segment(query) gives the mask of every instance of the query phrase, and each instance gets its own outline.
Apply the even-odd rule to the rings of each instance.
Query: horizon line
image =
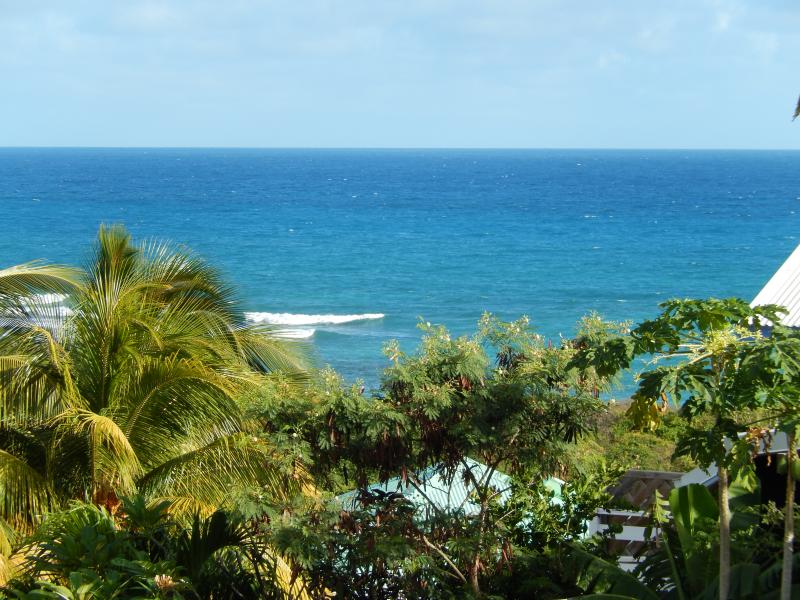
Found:
[[[623,147],[601,146],[482,146],[288,146],[211,146],[193,145],[181,146],[165,145],[161,146],[129,145],[112,146],[96,145],[0,145],[0,150],[170,150],[308,150],[381,151],[403,150],[418,151],[430,150],[439,151],[679,151],[692,152],[696,151],[735,152],[749,151],[754,152],[791,152],[800,150],[800,148],[771,148],[760,147],[756,148],[738,147],[733,148],[707,147]]]

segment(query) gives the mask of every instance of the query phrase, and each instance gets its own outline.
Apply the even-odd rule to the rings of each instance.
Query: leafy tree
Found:
[[[279,399],[269,402],[268,432],[303,449],[300,454],[311,457],[317,468],[344,469],[365,492],[371,479],[386,483],[394,475],[425,498],[423,471],[437,473],[447,482],[461,481],[470,491],[470,507],[460,506],[449,512],[429,501],[428,529],[416,527],[415,542],[440,564],[441,571],[470,588],[473,594],[481,594],[481,579],[504,567],[497,557],[508,553],[511,535],[496,510],[507,492],[498,488],[494,476],[499,470],[517,478],[523,487],[535,487],[548,474],[558,472],[565,466],[566,449],[591,428],[603,405],[598,394],[609,381],[590,369],[577,370],[569,366],[577,347],[571,339],[553,345],[530,331],[526,319],[507,324],[485,315],[475,336],[452,338],[444,328],[422,324],[424,334],[419,353],[407,355],[394,342],[385,349],[391,363],[384,375],[381,394],[365,398],[357,387],[345,388],[332,379],[300,409]],[[608,325],[595,321],[584,322],[584,335],[604,336]],[[496,362],[488,358],[490,349],[497,353]]]
[[[582,590],[563,558],[566,552],[578,551],[612,560],[617,559],[606,551],[607,543],[619,529],[615,525],[601,535],[587,536],[588,526],[599,508],[613,507],[615,503],[607,488],[618,481],[624,471],[600,465],[593,470],[573,474],[569,481],[564,482],[558,495],[544,485],[513,485],[509,499],[504,505],[496,507],[492,520],[505,530],[509,545],[508,569],[496,571],[486,582],[487,593],[509,599],[544,598],[559,598],[576,595]]]
[[[792,571],[795,536],[794,509],[797,476],[800,472],[800,464],[797,460],[796,440],[798,427],[800,423],[800,388],[798,384],[800,377],[800,334],[793,329],[776,324],[771,327],[770,334],[756,343],[743,361],[744,368],[748,369],[754,392],[761,404],[768,412],[768,419],[778,421],[787,438],[787,452],[780,462],[778,471],[785,471],[786,483],[785,521],[783,551],[782,589],[781,598],[788,600],[792,593]],[[753,427],[749,433],[754,443],[768,447],[771,433],[766,427]]]

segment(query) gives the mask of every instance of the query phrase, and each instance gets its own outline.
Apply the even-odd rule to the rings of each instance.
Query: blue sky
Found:
[[[800,4],[788,1],[686,0],[540,0],[362,0],[90,1],[0,0],[0,145],[343,147],[536,147],[795,148],[800,140],[800,120],[792,125],[789,118],[800,87]]]

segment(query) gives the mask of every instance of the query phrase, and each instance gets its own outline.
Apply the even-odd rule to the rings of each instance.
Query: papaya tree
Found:
[[[618,336],[598,344],[586,344],[574,361],[579,367],[593,366],[599,373],[610,374],[630,367],[635,359],[647,358],[651,361],[638,378],[638,388],[633,397],[630,413],[644,427],[672,404],[693,422],[679,442],[676,453],[689,455],[704,467],[715,465],[718,473],[719,539],[719,598],[727,600],[730,587],[730,521],[729,490],[731,470],[740,466],[748,453],[731,452],[733,441],[737,440],[743,426],[737,420],[737,414],[744,409],[758,407],[759,399],[754,392],[753,365],[742,362],[762,338],[761,327],[767,323],[779,323],[780,308],[775,306],[751,307],[742,299],[674,299],[661,304],[661,314],[634,327],[627,336]]]
[[[771,328],[770,334],[753,347],[743,361],[744,368],[749,369],[748,380],[754,384],[755,393],[766,410],[770,421],[778,423],[778,427],[786,436],[787,447],[785,456],[779,457],[778,472],[786,475],[786,482],[781,598],[787,600],[792,597],[792,571],[795,536],[794,514],[796,483],[800,477],[800,463],[797,459],[796,442],[800,416],[800,333],[791,328],[777,325]],[[769,446],[769,429],[754,429],[768,434],[756,437],[767,438],[764,445]]]

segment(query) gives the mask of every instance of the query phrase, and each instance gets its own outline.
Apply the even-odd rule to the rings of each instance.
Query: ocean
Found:
[[[137,238],[170,239],[191,248],[213,262],[238,289],[251,319],[280,324],[292,336],[307,339],[320,366],[329,364],[350,380],[360,379],[375,387],[387,362],[380,349],[387,340],[398,339],[405,350],[413,350],[419,338],[418,319],[446,325],[455,333],[471,332],[484,310],[509,320],[528,314],[536,330],[548,336],[573,335],[576,320],[591,310],[616,320],[635,320],[656,315],[658,303],[672,297],[739,296],[750,300],[798,243],[800,216],[800,151],[529,150],[32,149],[0,149],[0,267],[38,259],[79,265],[85,258],[101,223],[123,223]]]

